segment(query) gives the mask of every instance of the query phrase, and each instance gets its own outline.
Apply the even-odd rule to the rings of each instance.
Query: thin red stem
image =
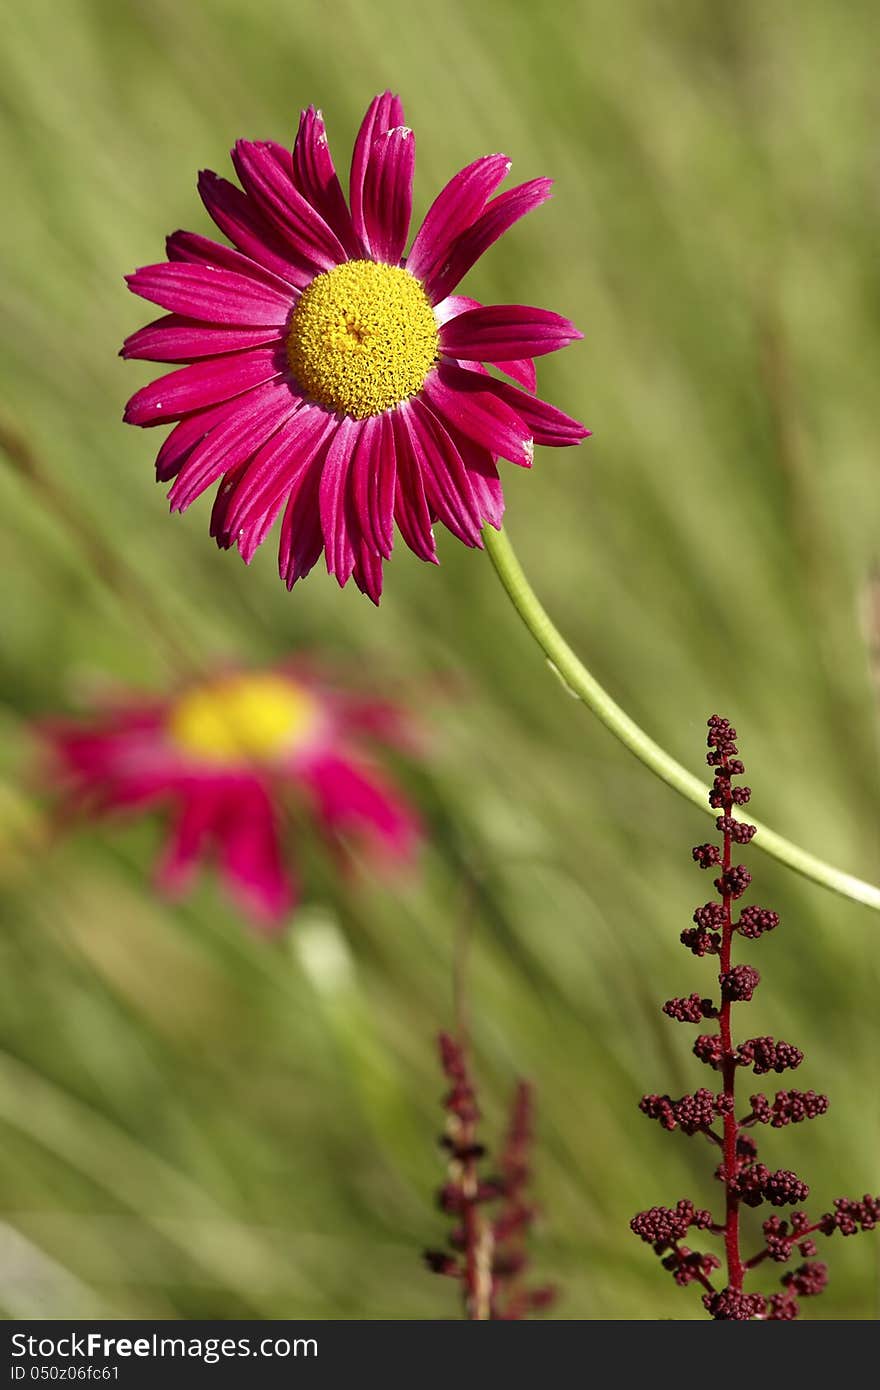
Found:
[[[734,1109],[735,1078],[737,1069],[731,1034],[731,999],[722,998],[719,1023],[723,1052],[722,1069],[723,1089],[729,1105],[723,1119],[724,1131],[723,1147],[726,1196],[725,1230],[725,1247],[728,1271],[728,1288],[738,1293],[743,1290],[744,1268],[740,1251],[739,1228],[739,1199],[735,1187],[737,1167],[737,1143],[739,1128]],[[725,976],[730,969],[733,928],[731,910],[732,896],[726,890],[723,895],[723,920],[720,956],[721,974]],[[722,875],[726,885],[731,863],[731,837],[729,829],[725,829],[723,841]],[[726,822],[732,816],[733,806],[732,797],[728,794],[724,802],[723,812]],[[725,777],[730,777],[728,756],[723,755],[722,772]]]

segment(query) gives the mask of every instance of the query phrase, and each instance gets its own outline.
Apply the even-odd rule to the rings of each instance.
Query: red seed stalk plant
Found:
[[[716,769],[709,805],[720,812],[716,823],[723,845],[703,844],[693,849],[693,857],[702,869],[718,868],[717,897],[695,911],[694,926],[682,932],[680,941],[698,957],[718,957],[719,1004],[696,993],[667,1001],[662,1009],[669,1018],[684,1023],[715,1022],[717,1031],[699,1034],[692,1050],[700,1061],[720,1074],[721,1090],[700,1089],[675,1101],[667,1095],[645,1094],[639,1108],[669,1131],[678,1127],[688,1136],[701,1135],[719,1150],[720,1162],[714,1175],[723,1185],[725,1202],[723,1220],[683,1198],[674,1208],[654,1207],[633,1217],[630,1229],[653,1248],[678,1285],[698,1284],[703,1290],[703,1305],[718,1320],[788,1320],[799,1316],[798,1298],[820,1294],[827,1283],[827,1265],[812,1258],[818,1252],[813,1235],[850,1235],[880,1223],[880,1197],[838,1198],[832,1210],[813,1222],[799,1206],[808,1197],[808,1186],[790,1169],[771,1170],[758,1159],[758,1147],[750,1132],[762,1124],[780,1128],[825,1114],[829,1099],[813,1091],[779,1090],[772,1101],[761,1092],[750,1095],[748,1109],[737,1115],[736,1080],[740,1068],[748,1067],[758,1076],[799,1067],[804,1055],[796,1046],[769,1036],[749,1038],[735,1046],[732,1027],[733,1005],[750,1002],[761,976],[751,965],[732,962],[734,938],[752,941],[779,925],[777,913],[755,906],[743,907],[734,921],[734,905],[752,881],[747,868],[733,864],[733,846],[749,843],[756,827],[735,818],[733,809],[749,802],[751,789],[733,783],[746,769],[737,755],[736,731],[725,719],[713,715],[709,722],[707,762]],[[741,1209],[766,1205],[796,1207],[787,1221],[773,1214],[763,1221],[763,1245],[749,1257],[742,1254]],[[751,1271],[768,1261],[785,1265],[797,1254],[804,1262],[781,1276],[781,1293],[746,1292],[744,1285]],[[723,1288],[712,1280],[723,1264],[716,1255],[700,1253],[683,1244],[691,1227],[723,1237],[726,1276]]]
[[[556,1290],[551,1286],[529,1288],[524,1281],[528,1260],[526,1241],[537,1211],[527,1195],[532,1141],[533,1088],[521,1080],[514,1093],[507,1132],[495,1175],[482,1174],[482,1165],[487,1152],[477,1135],[480,1114],[464,1046],[443,1032],[438,1040],[442,1068],[451,1086],[443,1101],[447,1124],[440,1142],[450,1155],[447,1182],[438,1190],[438,1205],[456,1222],[448,1238],[449,1250],[427,1250],[424,1259],[433,1272],[456,1279],[461,1287],[465,1318],[472,1320],[521,1320],[531,1312],[545,1309],[553,1302]]]

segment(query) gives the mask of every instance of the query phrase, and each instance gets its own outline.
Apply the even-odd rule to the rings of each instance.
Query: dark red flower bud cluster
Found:
[[[756,939],[766,932],[772,931],[779,923],[778,913],[752,905],[743,908],[734,928],[746,939]]]
[[[795,1270],[787,1272],[782,1279],[782,1283],[795,1294],[802,1297],[813,1296],[820,1294],[826,1286],[828,1281],[828,1269],[826,1264],[820,1261],[813,1261],[804,1263]]]
[[[787,1069],[795,1069],[802,1063],[804,1054],[791,1044],[768,1036],[746,1040],[735,1048],[735,1065],[752,1067],[756,1075],[763,1075],[773,1071],[780,1073]],[[697,1058],[717,1071],[721,1068],[725,1055],[724,1046],[720,1034],[702,1034],[695,1040],[693,1051]],[[779,1092],[778,1097],[788,1093]],[[700,1021],[695,1018],[687,1021]],[[792,1091],[792,1095],[800,1094]]]
[[[796,1069],[802,1062],[805,1056],[798,1048],[782,1040],[775,1040],[769,1036],[749,1039],[737,1046],[737,1053],[740,1064],[751,1066],[756,1075],[763,1075],[773,1071],[780,1073],[787,1069]]]
[[[696,992],[685,998],[674,998],[666,1002],[663,1006],[663,1012],[668,1016],[678,1021],[695,1023],[717,1016],[717,1011],[709,998],[701,998]]]
[[[452,1086],[443,1100],[447,1126],[440,1142],[449,1154],[449,1176],[438,1192],[438,1203],[442,1211],[458,1219],[447,1240],[452,1251],[427,1250],[423,1259],[433,1273],[457,1279],[462,1287],[466,1318],[476,1320],[517,1320],[549,1306],[556,1295],[552,1286],[528,1287],[523,1279],[528,1263],[526,1240],[537,1213],[526,1192],[531,1178],[532,1116],[533,1101],[531,1087],[520,1081],[514,1096],[506,1139],[498,1160],[498,1175],[484,1177],[479,1170],[487,1151],[475,1136],[480,1114],[464,1048],[449,1035],[441,1034],[438,1041],[442,1067]]]
[[[721,896],[737,899],[743,895],[751,883],[751,875],[744,865],[725,867],[723,874],[715,882],[715,886]]]
[[[712,901],[697,909],[692,916],[696,927],[686,929],[681,933],[680,942],[699,957],[709,954],[717,954],[720,948],[721,933],[724,922],[722,903]]]
[[[721,865],[721,852],[717,845],[709,843],[693,847],[692,856],[702,869]]]
[[[462,1049],[448,1034],[440,1033],[438,1040],[441,1064],[445,1075],[451,1083],[451,1088],[444,1098],[443,1107],[447,1114],[455,1117],[461,1129],[469,1128],[479,1120],[480,1113],[476,1102],[476,1098]],[[447,1145],[451,1144],[451,1140],[447,1140]]]
[[[809,1188],[792,1171],[782,1169],[772,1172],[762,1163],[756,1162],[742,1168],[731,1182],[727,1183],[728,1191],[733,1192],[747,1206],[756,1207],[766,1202],[773,1206],[794,1205],[804,1200],[809,1194]]]
[[[756,833],[758,827],[738,820],[733,817],[724,815],[716,819],[716,828],[722,833],[729,836],[733,842],[741,844],[749,843]]]
[[[698,1036],[693,1045],[693,1053],[700,1061],[716,1070],[720,1069],[725,1054],[722,1040],[719,1034],[703,1034]]]
[[[874,1197],[866,1194],[861,1201],[839,1198],[834,1201],[834,1212],[824,1214],[818,1227],[824,1234],[829,1235],[838,1229],[843,1236],[853,1235],[859,1231],[872,1230],[880,1223],[880,1196]]]
[[[720,935],[696,927],[685,929],[681,934],[680,939],[682,944],[692,951],[695,956],[702,957],[709,954],[718,954],[720,945]]]
[[[777,1216],[772,1216],[765,1220],[762,1227],[765,1243],[766,1257],[776,1262],[783,1263],[788,1261],[795,1247],[803,1257],[815,1254],[816,1250],[815,1242],[804,1234],[811,1228],[806,1212],[798,1211],[792,1213],[789,1222]]]
[[[700,930],[720,935],[724,924],[724,912],[722,903],[712,901],[695,910],[692,918]]]
[[[720,1291],[704,1294],[702,1302],[715,1320],[750,1320],[763,1316],[767,1301],[762,1294],[746,1294],[728,1287]]]
[[[707,1229],[713,1227],[713,1219],[710,1211],[696,1209],[689,1199],[680,1199],[675,1208],[655,1207],[637,1214],[630,1223],[630,1228],[644,1241],[653,1245],[658,1255],[684,1237],[690,1228]]]
[[[750,965],[736,965],[728,970],[721,973],[719,980],[721,987],[722,999],[726,1001],[746,1002],[750,1001],[760,980],[760,973]]]
[[[825,1114],[829,1104],[827,1096],[810,1091],[803,1092],[794,1089],[777,1091],[773,1103],[762,1092],[750,1097],[752,1109],[751,1115],[742,1122],[769,1123],[774,1128],[781,1128],[793,1123],[798,1123]]]
[[[786,1294],[777,1293],[770,1297],[765,1315],[765,1320],[793,1320],[799,1316],[799,1306],[794,1298]]]
[[[692,859],[702,868],[720,867],[715,886],[719,898],[696,909],[692,926],[681,932],[681,943],[697,957],[719,956],[719,1003],[696,992],[667,1000],[662,1011],[677,1022],[698,1024],[717,1018],[717,1032],[700,1034],[692,1047],[696,1058],[720,1074],[724,1088],[718,1093],[702,1088],[675,1101],[667,1094],[647,1094],[640,1100],[640,1110],[668,1130],[679,1129],[688,1136],[703,1134],[721,1149],[722,1158],[714,1174],[725,1190],[723,1220],[683,1198],[674,1209],[654,1206],[633,1218],[630,1229],[651,1246],[678,1285],[701,1284],[706,1311],[717,1320],[789,1320],[799,1316],[799,1298],[820,1294],[827,1284],[827,1266],[811,1257],[816,1255],[815,1233],[848,1235],[880,1225],[880,1197],[865,1196],[861,1201],[837,1198],[832,1211],[813,1223],[803,1210],[795,1210],[786,1221],[772,1214],[763,1223],[763,1245],[749,1260],[742,1256],[740,1222],[745,1208],[797,1206],[808,1197],[809,1187],[791,1169],[771,1169],[759,1160],[757,1143],[745,1130],[762,1123],[778,1129],[823,1115],[828,1109],[828,1098],[811,1090],[779,1090],[772,1101],[761,1092],[750,1096],[751,1111],[740,1119],[736,1118],[735,1083],[738,1069],[749,1066],[757,1076],[798,1068],[804,1055],[795,1045],[769,1036],[751,1037],[736,1045],[731,1034],[733,1008],[751,1000],[761,977],[754,966],[731,961],[734,937],[755,941],[778,926],[778,915],[769,909],[747,904],[734,920],[732,904],[745,893],[752,879],[746,866],[732,864],[732,846],[749,844],[757,828],[735,818],[734,808],[750,801],[751,789],[732,784],[745,771],[736,746],[736,731],[723,717],[711,716],[709,727],[707,762],[716,770],[708,804],[720,812],[715,823],[724,844],[695,846]],[[782,1291],[768,1295],[743,1290],[746,1277],[764,1261],[786,1264],[797,1253],[804,1262],[781,1277]],[[724,1236],[727,1286],[716,1290],[711,1277],[721,1263],[716,1257],[693,1251],[682,1243],[691,1227]]]
[[[696,1092],[674,1101],[667,1095],[648,1094],[642,1097],[639,1107],[646,1116],[658,1120],[664,1129],[672,1130],[679,1126],[685,1134],[692,1135],[700,1131],[709,1131],[716,1118],[728,1112],[730,1099],[722,1093],[716,1094],[702,1087]]]

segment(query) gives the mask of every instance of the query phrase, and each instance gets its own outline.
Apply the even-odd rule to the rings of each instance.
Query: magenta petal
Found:
[[[358,589],[368,597],[378,607],[382,595],[384,574],[383,567],[383,559],[373,551],[361,536],[359,546],[355,546],[355,563],[353,571],[353,578]]]
[[[420,469],[409,429],[400,410],[395,410],[390,416],[395,454],[396,476],[394,503],[394,517],[406,545],[422,560],[437,563],[436,544]]]
[[[478,159],[457,173],[440,192],[430,207],[416,236],[406,265],[416,277],[424,281],[441,270],[456,237],[472,224],[482,212],[488,199],[507,175],[511,166],[509,159],[500,153]]]
[[[368,494],[370,529],[379,553],[386,558],[390,556],[393,545],[394,531],[393,517],[396,485],[396,454],[391,416],[387,413],[380,416],[381,428],[377,466]]]
[[[210,532],[220,549],[227,550],[235,546],[246,565],[250,564],[257,550],[265,539],[275,522],[285,500],[283,495],[278,497],[260,517],[233,532],[228,525],[227,519],[230,507],[236,498],[236,490],[247,473],[250,461],[246,459],[243,464],[225,474],[220,483],[212,510]]]
[[[335,416],[318,406],[306,401],[300,409],[283,420],[277,432],[258,451],[249,462],[246,473],[226,511],[224,530],[233,534],[258,522],[276,503],[280,506],[298,473],[310,463],[336,425]]]
[[[287,147],[272,139],[268,139],[258,143],[261,147],[276,163],[284,175],[292,182],[294,177],[292,152]]]
[[[483,308],[479,301],[463,296],[451,295],[433,306],[438,323],[442,326],[452,319],[473,309]],[[525,359],[499,361],[492,363],[531,392],[536,389],[536,369],[531,359]]]
[[[528,358],[514,360],[497,361],[493,365],[531,392],[536,391],[537,379],[536,370],[533,359]]]
[[[371,101],[355,141],[350,177],[350,202],[352,219],[355,232],[364,253],[369,255],[369,247],[364,214],[364,186],[374,141],[393,128],[404,125],[403,107],[398,97],[387,91]]]
[[[310,572],[322,553],[324,543],[320,517],[319,494],[326,447],[326,442],[310,465],[297,475],[291,486],[282,522],[279,546],[279,574],[289,590]]]
[[[452,438],[441,422],[420,398],[416,397],[399,408],[409,429],[424,485],[426,500],[443,524],[467,546],[480,546],[480,516],[474,500],[466,468]]]
[[[278,926],[294,904],[294,892],[283,866],[279,831],[274,810],[268,795],[255,780],[236,789],[235,796],[228,799],[224,818],[218,827],[221,870],[231,896],[259,925]]]
[[[259,519],[240,529],[235,541],[239,554],[246,565],[250,564],[256,552],[263,543],[274,525],[286,499],[282,496],[276,499],[267,511]]]
[[[177,315],[170,314],[156,320],[131,335],[125,340],[120,355],[125,358],[166,362],[190,362],[198,359],[222,355],[281,341],[278,329],[272,326],[243,328],[210,325]]]
[[[355,559],[349,525],[347,501],[349,473],[353,454],[365,422],[344,416],[340,421],[327,451],[320,484],[320,513],[328,573],[336,575],[339,584],[342,588],[352,575]]]
[[[283,354],[271,349],[255,349],[245,353],[197,362],[166,375],[135,393],[126,406],[124,418],[127,423],[145,426],[160,424],[202,408],[230,399],[282,374],[287,366]]]
[[[297,257],[314,267],[315,271],[327,271],[348,258],[345,250],[337,237],[321,216],[296,188],[267,144],[240,140],[236,143],[232,155],[234,165],[245,190],[256,202],[263,213],[280,232]]]
[[[77,812],[99,814],[109,810],[143,808],[169,797],[168,771],[156,733],[163,715],[152,705],[146,704],[106,711],[101,719],[88,723],[58,719],[40,721],[35,731],[41,737],[50,760],[48,773]]]
[[[464,296],[451,295],[433,305],[435,317],[441,326],[450,320],[470,310],[482,307],[480,301]]]
[[[354,510],[350,510],[349,534],[354,558],[352,577],[357,588],[370,598],[375,605],[379,604],[383,587],[383,558],[361,528],[361,519]],[[349,475],[349,489],[353,485]]]
[[[305,774],[316,798],[318,813],[327,831],[335,834],[354,831],[366,831],[397,858],[408,859],[414,847],[418,832],[418,824],[410,810],[385,786],[371,767],[357,763],[349,756],[329,753],[306,769]]]
[[[536,444],[551,447],[564,447],[576,445],[591,434],[581,423],[551,404],[531,395],[527,395],[508,384],[491,378],[481,378],[483,387],[514,410],[531,432]]]
[[[205,169],[199,174],[198,189],[207,210],[216,224],[241,252],[292,285],[302,289],[314,277],[314,267],[301,258],[296,257],[272,223],[263,217],[255,203],[233,184]]]
[[[366,171],[363,189],[363,211],[366,242],[372,259],[394,265],[399,264],[406,246],[412,210],[412,193],[415,157],[415,136],[408,127],[399,126],[381,135],[374,141]]]
[[[145,267],[125,277],[131,291],[171,311],[189,317],[214,323],[247,326],[269,325],[282,329],[291,310],[292,299],[250,278],[232,271],[213,266],[175,261]]]
[[[447,321],[440,329],[440,344],[442,351],[454,358],[494,363],[543,355],[558,350],[583,337],[569,320],[548,310],[518,305],[492,305],[469,310]]]
[[[550,195],[553,180],[540,178],[518,186],[494,198],[475,222],[461,233],[452,243],[448,254],[426,280],[424,289],[433,303],[447,297],[484,252],[520,218],[544,202]]]
[[[182,420],[173,428],[160,447],[156,462],[156,481],[169,481],[178,474],[181,468],[196,447],[216,425],[240,411],[241,399],[235,398],[202,410]]]
[[[177,896],[188,887],[205,849],[221,807],[220,794],[209,785],[201,789],[194,788],[186,794],[157,870],[157,878],[160,888],[169,895]]]
[[[185,511],[198,496],[224,473],[237,467],[251,456],[297,408],[298,403],[287,390],[270,384],[250,394],[240,405],[240,409],[214,427],[201,443],[196,445],[183,464],[168,495],[172,511]]]
[[[276,274],[261,263],[233,248],[196,233],[179,230],[166,237],[166,253],[169,261],[203,265],[230,271],[256,281],[282,297],[289,306],[297,297],[289,280]]]
[[[351,465],[351,500],[365,542],[375,555],[389,558],[393,545],[393,506],[395,482],[395,461],[390,418],[383,414],[365,421]]]
[[[351,256],[359,257],[360,249],[355,236],[351,216],[330,153],[322,113],[311,106],[302,112],[292,158],[293,179],[297,188],[312,206],[317,210]]]
[[[496,529],[501,529],[505,506],[502,486],[494,459],[490,453],[463,436],[458,436],[455,442],[464,463],[473,495],[481,520],[490,524]]]
[[[227,516],[238,486],[246,474],[249,461],[248,456],[235,467],[224,467],[224,472],[219,484],[212,508],[209,533],[216,541],[219,548],[229,550],[236,540],[227,523]]]
[[[435,414],[494,455],[503,457],[522,466],[530,466],[533,458],[532,435],[515,410],[489,388],[502,383],[494,383],[492,379],[452,364],[439,364],[426,380],[422,392]]]

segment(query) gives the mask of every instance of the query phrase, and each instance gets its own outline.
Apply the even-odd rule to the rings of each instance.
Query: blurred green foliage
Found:
[[[122,402],[152,371],[116,359],[121,338],[151,315],[124,291],[122,273],[161,257],[163,234],[178,226],[209,230],[193,185],[200,166],[228,173],[227,150],[238,135],[292,139],[300,106],[321,104],[341,168],[366,102],[387,84],[401,92],[418,139],[417,210],[455,169],[485,151],[507,151],[517,179],[552,173],[557,197],[495,247],[466,285],[483,299],[540,303],[572,315],[587,339],[540,368],[541,392],[586,420],[596,436],[577,452],[540,451],[531,475],[507,467],[508,529],[541,596],[575,646],[624,706],[684,763],[700,766],[706,716],[716,709],[739,724],[758,816],[844,868],[878,877],[876,654],[880,635],[876,413],[880,347],[877,5],[801,0],[465,3],[118,0],[39,0],[5,9],[0,104],[4,180],[3,427],[26,443],[41,478],[13,463],[0,480],[4,525],[2,796],[4,922],[0,958],[0,1306],[8,1316],[454,1317],[454,1286],[421,1272],[420,1250],[444,1231],[431,1195],[441,1176],[434,1032],[449,1023],[455,933],[469,930],[472,1030],[490,1128],[520,1071],[539,1085],[540,1273],[564,1285],[558,1316],[587,1319],[701,1317],[697,1294],[676,1290],[626,1227],[635,1209],[684,1196],[712,1200],[711,1154],[637,1115],[642,1090],[689,1090],[706,1079],[689,1053],[691,1034],[660,1016],[665,997],[709,988],[711,966],[682,953],[676,939],[707,890],[688,853],[705,822],[628,756],[555,682],[508,605],[486,558],[443,536],[440,571],[397,551],[380,611],[318,572],[290,596],[276,580],[271,544],[248,570],[208,540],[206,503],[172,521],[151,470],[159,435],[122,427]],[[280,946],[251,936],[208,882],[181,908],[163,906],[148,887],[159,827],[149,822],[49,837],[26,729],[32,717],[74,707],[105,678],[161,688],[173,675],[162,633],[204,660],[232,655],[257,663],[315,647],[432,706],[433,752],[423,768],[401,770],[430,827],[421,878],[336,882],[320,856],[309,856],[307,903]],[[753,852],[754,900],[779,908],[784,925],[753,954],[764,977],[747,1026],[795,1040],[808,1054],[797,1082],[832,1094],[827,1119],[765,1138],[767,1161],[803,1172],[815,1208],[878,1186],[877,918],[804,883]],[[810,1317],[874,1317],[880,1245],[866,1235],[831,1247],[832,1284]]]

